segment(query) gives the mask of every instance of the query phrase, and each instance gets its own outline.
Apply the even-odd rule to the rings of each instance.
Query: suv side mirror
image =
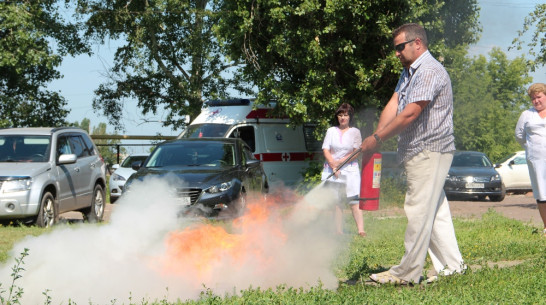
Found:
[[[63,154],[59,156],[58,164],[71,164],[76,163],[77,159],[77,156],[74,154]]]

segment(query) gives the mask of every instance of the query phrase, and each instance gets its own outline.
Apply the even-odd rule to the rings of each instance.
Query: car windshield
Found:
[[[47,162],[49,158],[50,144],[50,136],[22,135],[0,135],[0,162]]]
[[[235,165],[235,150],[234,144],[214,142],[186,142],[181,143],[161,145],[156,148],[145,166],[146,167],[186,166],[208,166],[212,167],[231,166]]]
[[[137,162],[144,162],[148,156],[146,155],[141,155],[137,156],[129,156],[124,160],[120,166],[121,167],[127,168],[131,168],[132,163]]]
[[[492,167],[492,165],[488,158],[484,155],[472,154],[458,154],[454,156],[454,158],[452,164],[453,167]]]
[[[181,134],[180,138],[192,138],[213,137],[224,137],[226,133],[231,125],[227,124],[222,124],[210,123],[208,124],[197,124],[188,126],[186,130]]]
[[[498,160],[498,164],[504,163],[505,162],[509,159],[516,155],[518,153],[513,153],[503,158],[499,161]]]

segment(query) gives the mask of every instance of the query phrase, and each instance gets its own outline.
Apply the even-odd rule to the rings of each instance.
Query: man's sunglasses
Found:
[[[405,45],[412,42],[416,40],[417,39],[411,39],[413,40],[406,41],[402,43],[395,45],[395,47],[394,47],[396,51],[401,52],[405,49]]]

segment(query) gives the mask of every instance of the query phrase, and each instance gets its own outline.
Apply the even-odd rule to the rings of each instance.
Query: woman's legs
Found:
[[[366,234],[364,230],[364,225],[362,212],[360,209],[358,204],[350,204],[353,216],[354,219],[358,230],[358,234],[361,236],[366,236]]]
[[[343,212],[341,207],[337,204],[335,206],[334,216],[335,220],[335,225],[336,233],[340,235],[343,234]]]
[[[543,222],[544,228],[544,233],[546,236],[546,200],[542,201],[541,200],[537,200],[537,205],[541,218]]]

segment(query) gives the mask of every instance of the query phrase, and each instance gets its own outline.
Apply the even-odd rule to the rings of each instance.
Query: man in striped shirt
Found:
[[[466,269],[456,239],[448,202],[443,189],[444,183],[452,161],[455,148],[453,130],[453,98],[450,78],[444,67],[428,52],[426,32],[422,26],[413,23],[403,25],[393,32],[395,51],[404,68],[394,93],[381,114],[375,134],[363,140],[362,147],[363,153],[374,151],[378,149],[382,141],[398,135],[398,160],[403,163],[407,174],[407,190],[404,207],[408,221],[405,237],[405,253],[399,265],[393,266],[390,270],[369,276],[372,280],[381,283],[411,284],[420,282],[426,257],[428,251],[435,269],[439,275],[449,275],[455,273],[461,273]]]

